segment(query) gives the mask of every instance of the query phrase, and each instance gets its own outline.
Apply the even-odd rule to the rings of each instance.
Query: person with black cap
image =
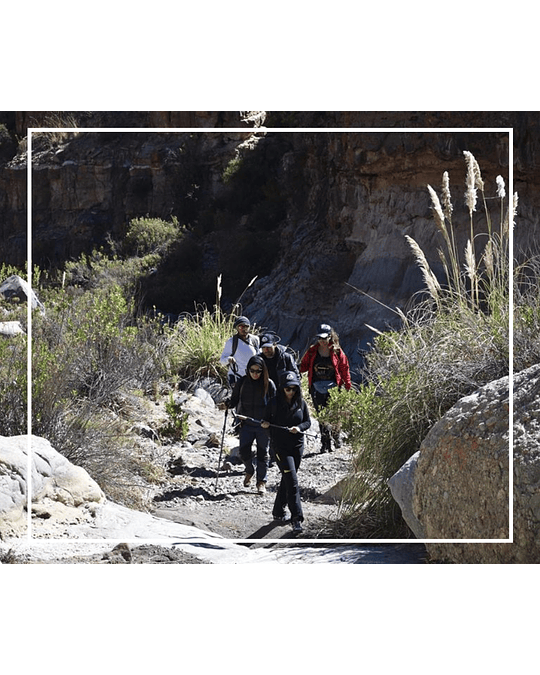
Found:
[[[235,408],[241,422],[239,437],[239,453],[245,467],[244,487],[248,487],[255,472],[253,464],[252,445],[256,441],[256,487],[260,495],[265,495],[268,465],[268,451],[270,439],[268,429],[262,427],[261,420],[271,399],[275,398],[276,390],[275,384],[268,378],[268,372],[261,355],[254,355],[249,360],[246,368],[247,374],[238,380],[234,387],[231,398],[228,404],[229,408]]]
[[[291,515],[291,522],[294,533],[301,533],[304,518],[300,496],[298,473],[304,449],[304,434],[311,425],[311,421],[307,404],[303,398],[298,374],[293,371],[287,371],[280,376],[279,385],[276,395],[267,406],[261,426],[270,430],[276,454],[276,459],[281,475],[281,480],[277,492],[272,513],[274,519],[282,522],[286,520],[285,507],[289,508]]]
[[[328,403],[331,388],[344,386],[346,390],[351,390],[351,379],[348,359],[339,344],[339,337],[329,324],[321,324],[316,336],[316,342],[310,346],[302,358],[300,364],[300,373],[308,372],[309,389],[313,404],[317,412]],[[319,423],[321,435],[321,452],[331,452],[332,448],[331,441],[331,429],[327,424]]]
[[[260,338],[260,346],[263,359],[268,369],[269,376],[277,386],[279,382],[280,375],[287,371],[294,372],[300,377],[297,364],[292,354],[286,351],[286,347],[278,344],[280,339],[276,334],[266,332]],[[269,467],[273,467],[275,460],[275,454],[273,441],[271,437],[269,452],[270,456]]]
[[[248,318],[244,316],[239,316],[234,322],[233,326],[236,330],[236,334],[229,338],[226,342],[220,358],[220,364],[229,366],[228,373],[229,384],[232,386],[242,377],[246,374],[246,367],[250,358],[259,352],[259,337],[250,333],[250,322]]]
[[[288,371],[294,372],[299,376],[300,374],[294,357],[291,353],[287,351],[286,347],[279,344],[280,338],[274,334],[270,333],[264,333],[260,338],[260,345],[262,356],[267,366],[270,378],[278,385],[280,374]]]

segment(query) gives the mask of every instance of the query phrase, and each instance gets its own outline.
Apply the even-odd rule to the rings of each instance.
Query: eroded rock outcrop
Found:
[[[28,485],[31,480],[31,492],[32,509],[34,516],[59,523],[72,524],[90,521],[95,512],[95,508],[105,500],[105,496],[97,484],[85,470],[72,464],[52,447],[48,441],[38,437],[16,436],[14,437],[0,437],[0,535],[4,537],[23,536],[27,530],[27,515]],[[29,451],[29,442],[31,443],[30,464],[28,459]]]

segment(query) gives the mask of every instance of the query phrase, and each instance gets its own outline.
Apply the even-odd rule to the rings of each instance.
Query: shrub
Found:
[[[172,393],[165,407],[168,416],[168,420],[160,429],[160,434],[175,441],[182,441],[187,437],[189,430],[189,426],[188,422],[189,414],[183,411],[180,403],[176,402]]]
[[[181,229],[177,219],[173,216],[170,222],[165,221],[159,218],[147,218],[137,218],[130,221],[123,243],[125,254],[140,257],[156,252],[160,249],[164,252],[169,245],[180,237],[181,233]]]
[[[2,411],[0,418],[0,436],[10,436],[26,434],[28,430],[27,408],[28,404],[27,395],[27,367],[28,363],[27,352],[27,335],[19,335],[12,338],[5,338],[0,335],[0,404]]]

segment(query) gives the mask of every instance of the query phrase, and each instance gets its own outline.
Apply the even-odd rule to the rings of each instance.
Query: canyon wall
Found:
[[[129,219],[145,215],[164,218],[177,217],[190,231],[190,254],[168,262],[174,268],[190,263],[190,284],[209,289],[218,274],[224,272],[225,298],[232,303],[251,276],[259,277],[242,299],[244,312],[259,324],[275,330],[292,348],[302,352],[320,321],[334,325],[355,368],[361,361],[359,351],[367,348],[374,333],[365,324],[381,329],[396,322],[395,307],[407,308],[413,294],[423,287],[421,274],[404,236],[408,234],[419,243],[433,267],[440,268],[437,250],[442,244],[433,221],[427,183],[439,191],[443,171],[449,172],[456,236],[462,251],[469,233],[469,217],[464,205],[465,175],[464,149],[472,152],[480,163],[490,205],[495,205],[496,175],[502,175],[508,185],[508,134],[491,128],[513,128],[514,188],[520,196],[515,238],[516,250],[528,250],[538,238],[538,190],[540,159],[540,113],[318,112],[164,112],[118,113],[78,113],[77,132],[33,135],[32,214],[33,259],[41,265],[55,267],[87,250],[121,239]],[[0,147],[0,221],[3,260],[21,265],[26,256],[26,155],[22,144],[17,154],[7,157],[15,135],[22,139],[27,127],[50,126],[52,113],[23,113],[3,117],[12,137]],[[208,299],[191,290],[178,296],[186,306],[159,307],[164,311],[192,310],[192,302]],[[179,278],[163,275],[146,288],[150,300],[155,301],[155,284],[181,285]],[[479,229],[485,226],[480,203],[474,222]],[[198,127],[202,131],[166,132],[168,128]]]

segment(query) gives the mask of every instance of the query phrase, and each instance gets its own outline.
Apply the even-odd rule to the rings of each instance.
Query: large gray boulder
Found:
[[[519,563],[534,564],[540,561],[540,363],[513,376],[513,529],[509,529],[509,377],[493,382],[461,400],[433,428],[421,445],[420,453],[412,458],[390,481],[395,486],[392,492],[401,507],[404,518],[418,538],[477,540],[481,543],[426,543],[427,550],[433,560],[461,563]],[[483,541],[510,538],[511,542]]]
[[[472,394],[461,399],[431,430],[422,443],[416,471],[413,499],[413,512],[423,526],[428,539],[507,539],[509,535],[509,387],[508,377],[486,385]]]
[[[35,517],[54,520],[59,523],[72,523],[81,522],[91,517],[94,507],[105,500],[105,496],[97,484],[85,470],[72,464],[52,447],[48,441],[38,437],[17,436],[13,437],[0,437],[0,537],[25,535],[27,530],[27,518],[28,484],[31,479],[31,491],[32,511]],[[31,443],[30,462],[29,461],[29,447]]]

